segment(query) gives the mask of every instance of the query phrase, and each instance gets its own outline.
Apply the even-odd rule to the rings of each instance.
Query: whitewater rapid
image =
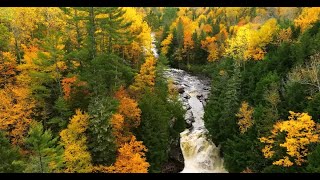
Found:
[[[208,80],[200,79],[196,76],[193,76],[184,71],[179,69],[170,68],[166,70],[165,75],[168,78],[174,79],[173,80],[178,89],[182,89],[180,95],[180,99],[187,110],[186,117],[185,116],[186,121],[191,121],[192,126],[184,130],[180,135],[180,143],[181,149],[184,157],[184,161],[185,167],[181,173],[227,173],[223,165],[223,160],[220,156],[220,148],[218,147],[207,137],[208,131],[205,127],[203,119],[204,111],[204,106],[210,92],[210,83]]]
[[[220,147],[218,147],[207,137],[208,131],[205,127],[203,118],[204,112],[204,106],[210,92],[210,81],[193,76],[180,69],[168,68],[164,73],[167,79],[172,79],[177,88],[180,89],[180,99],[183,103],[183,107],[187,110],[185,117],[186,122],[189,124],[189,127],[180,133],[180,146],[184,159],[185,168],[180,173],[227,173],[223,165],[223,160],[220,156]],[[155,33],[151,34],[152,41],[151,50],[155,57],[159,57],[155,44]]]

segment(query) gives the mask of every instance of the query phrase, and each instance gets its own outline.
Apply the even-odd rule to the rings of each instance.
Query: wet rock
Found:
[[[188,129],[192,127],[192,123],[195,121],[194,118],[193,114],[191,110],[188,110],[185,115],[185,118],[186,128],[188,128]]]
[[[184,105],[183,106],[184,110],[190,110],[191,108],[191,106],[187,103]]]
[[[177,89],[180,94],[181,94],[185,92],[184,87],[180,86],[178,86]]]
[[[200,101],[203,97],[203,94],[199,94],[196,96]]]
[[[182,97],[186,99],[190,99],[191,97],[189,94],[185,93],[183,93]]]
[[[186,128],[188,128],[188,129],[192,127],[192,121],[188,120],[186,120],[185,125],[186,123]]]
[[[188,110],[185,115],[185,120],[187,121],[188,120],[192,121],[194,118],[193,114],[191,110]]]
[[[181,100],[183,105],[186,106],[188,104],[188,100],[184,98],[180,98],[180,100]]]
[[[167,162],[162,165],[161,172],[164,173],[178,173],[182,171],[184,167],[184,159],[181,148],[180,147],[180,136],[176,138],[170,140],[169,154],[168,162]]]

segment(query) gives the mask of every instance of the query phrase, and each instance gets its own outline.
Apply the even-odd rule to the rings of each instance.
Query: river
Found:
[[[185,166],[181,173],[227,173],[223,165],[223,160],[220,156],[220,148],[218,147],[207,137],[208,131],[205,127],[203,118],[204,112],[204,108],[210,92],[210,83],[209,79],[201,78],[191,75],[185,71],[179,69],[169,68],[164,73],[165,78],[172,79],[179,92],[179,99],[182,103],[184,108],[186,109],[185,120],[187,125],[187,129],[180,133],[180,146],[184,159],[184,164]],[[153,40],[152,47],[152,51],[156,58],[159,58],[154,43],[155,41],[154,34],[150,34]]]
[[[223,165],[223,160],[220,156],[220,148],[216,146],[211,140],[207,138],[208,131],[205,127],[203,119],[204,111],[204,106],[210,92],[210,81],[206,79],[201,79],[196,76],[193,76],[182,70],[178,69],[168,68],[164,74],[167,78],[171,78],[176,86],[180,93],[180,98],[186,111],[185,120],[189,127],[180,133],[180,145],[184,159],[185,168],[180,173],[223,173],[227,172]]]

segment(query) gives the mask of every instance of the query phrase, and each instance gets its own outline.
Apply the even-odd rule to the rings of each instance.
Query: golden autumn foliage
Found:
[[[113,128],[113,134],[115,137],[117,146],[119,147],[117,156],[116,161],[112,166],[98,166],[94,168],[94,172],[102,172],[125,173],[147,173],[148,171],[149,164],[146,160],[145,156],[145,152],[147,152],[147,148],[144,146],[142,141],[136,141],[136,138],[133,134],[131,129],[136,128],[140,125],[140,120],[141,112],[136,101],[130,97],[122,85],[115,94],[115,96],[120,102],[117,113],[113,114],[111,119],[111,123]]]
[[[126,90],[125,90],[123,86],[122,85],[116,93],[115,92],[115,97],[120,101],[118,109],[118,112],[126,119],[124,123],[130,130],[139,126],[140,124],[141,110],[139,109],[137,101],[131,98],[130,97]]]
[[[295,25],[301,28],[302,33],[303,32],[307,29],[314,23],[318,20],[320,19],[320,8],[318,7],[312,7],[308,8],[304,8],[303,7],[302,12],[297,19],[294,20]]]
[[[120,99],[120,104],[118,110],[118,112],[124,116],[126,118],[125,125],[131,128],[135,128],[139,126],[140,125],[140,121],[141,111],[138,106],[138,104],[135,100],[128,97],[124,97]]]
[[[1,52],[0,75],[0,130],[3,130],[9,138],[12,144],[18,145],[22,145],[24,136],[26,135],[30,124],[32,120],[33,110],[35,107],[35,101],[31,97],[31,90],[28,85],[29,84],[24,82],[25,79],[22,79],[23,75],[21,72],[17,75],[20,70],[16,62],[16,58],[9,52]]]
[[[64,172],[74,172],[83,173],[92,171],[91,156],[89,152],[87,151],[87,147],[86,143],[87,139],[84,133],[88,126],[89,116],[88,114],[77,109],[75,115],[71,118],[67,128],[61,131],[60,134],[61,139],[61,143],[64,147],[64,152],[63,156],[66,168],[65,168]]]
[[[78,87],[82,87],[87,86],[87,82],[83,81],[79,81],[76,75],[72,77],[68,77],[64,78],[61,80],[61,84],[64,95],[65,96],[63,96],[65,100],[69,100],[71,97],[71,93],[72,95],[73,88]],[[87,94],[88,92],[87,90],[83,90],[82,92],[83,94]]]
[[[206,37],[206,39],[202,41],[201,42],[201,47],[209,53],[208,57],[207,58],[208,61],[211,62],[216,61],[219,57],[219,51],[218,44],[216,42],[216,38],[214,37]]]
[[[13,144],[18,145],[23,145],[23,139],[27,132],[32,119],[31,118],[33,112],[32,111],[35,106],[35,101],[29,97],[31,92],[29,88],[18,86],[17,85],[13,86],[8,85],[4,88],[0,90],[0,130],[5,131],[7,135],[10,139]]]
[[[186,51],[194,48],[194,43],[192,39],[192,32],[187,31],[185,32],[184,33],[184,44],[183,44],[185,52]]]
[[[272,18],[268,20],[262,25],[261,25],[259,29],[256,29],[257,24],[249,23],[243,26],[239,27],[237,31],[236,36],[232,38],[227,40],[228,44],[226,51],[226,55],[238,60],[243,60],[245,61],[250,59],[257,60],[262,60],[266,53],[265,49],[266,45],[270,43],[273,39],[274,34],[276,33],[278,28],[276,19]]]
[[[107,167],[103,168],[104,173],[105,172],[114,173],[147,173],[149,168],[150,164],[146,161],[145,152],[147,152],[147,148],[143,145],[142,141],[137,141],[135,136],[132,136],[130,142],[126,143],[120,148],[118,149],[118,153],[119,153],[114,164],[114,165]]]
[[[171,32],[161,43],[161,53],[165,55],[167,55],[169,47],[169,46],[172,42],[173,36]]]
[[[211,46],[209,45],[213,43],[217,40],[216,39],[215,37],[206,37],[206,39],[201,41],[201,46],[204,50],[205,49],[209,46]]]
[[[146,59],[145,63],[141,66],[140,71],[140,73],[135,76],[135,80],[133,84],[129,88],[135,92],[143,90],[147,88],[153,89],[153,87],[155,84],[156,68],[155,70],[156,60],[153,56],[148,56]]]
[[[204,32],[209,33],[213,32],[212,31],[212,27],[208,24],[204,24],[202,28]]]
[[[14,82],[16,73],[17,73],[16,66],[17,66],[16,59],[11,52],[1,52],[0,59],[0,87],[4,87],[7,84],[11,84]]]
[[[120,101],[119,106],[116,114],[112,115],[111,122],[113,126],[114,130],[114,134],[117,140],[117,144],[120,146],[127,142],[131,139],[132,135],[131,131],[135,128],[136,128],[140,125],[141,117],[141,111],[138,105],[137,101],[131,98],[123,87],[119,87],[121,88],[115,93],[115,97]]]
[[[225,53],[226,56],[229,56],[237,60],[241,60],[244,59],[245,55],[244,53],[247,48],[248,50],[248,37],[250,32],[249,25],[244,25],[246,26],[241,26],[237,31],[237,32],[236,36],[231,38],[232,39],[227,39],[228,46],[227,47]]]
[[[126,90],[123,86],[119,86],[121,87],[116,91],[114,97],[115,95],[115,98],[119,100],[125,97],[128,97],[126,98],[130,97]]]
[[[238,113],[236,115],[239,119],[238,123],[240,132],[242,134],[246,132],[253,124],[254,123],[252,117],[253,111],[254,111],[252,107],[250,107],[248,103],[245,101],[244,100],[241,104],[241,106]]]
[[[276,19],[273,18],[268,20],[256,31],[251,31],[248,38],[248,48],[246,53],[245,51],[245,58],[248,59],[253,58],[251,59],[258,60],[263,60],[265,53],[266,55],[265,46],[268,44],[273,40],[273,37],[278,28]]]
[[[144,21],[142,13],[137,11],[136,8],[130,7],[124,7],[123,9],[125,12],[123,16],[124,20],[125,23],[132,22],[132,23],[127,29],[130,33],[131,34],[136,34],[136,36],[134,40],[127,45],[118,45],[118,48],[122,48],[124,50],[123,52],[126,57],[130,59],[133,63],[137,64],[139,62],[139,58],[143,55],[144,52],[150,54],[151,52],[151,35],[150,37],[151,30],[147,23],[147,22]],[[146,51],[143,51],[145,47]]]
[[[299,166],[306,162],[305,158],[308,154],[308,144],[315,143],[319,142],[319,132],[316,127],[316,124],[307,113],[297,113],[289,111],[290,115],[286,121],[280,121],[275,124],[272,131],[270,136],[264,137],[259,138],[261,142],[266,144],[262,151],[266,158],[273,158],[276,153],[278,157],[279,156],[283,156],[283,158],[275,160],[273,163],[275,165],[289,167],[295,164]],[[278,149],[279,148],[285,148],[286,154],[284,155],[274,149],[276,145]],[[284,133],[286,139],[280,139],[278,135]]]
[[[290,42],[291,37],[292,35],[292,31],[290,27],[286,29],[282,29],[278,32],[277,39],[276,38],[275,43],[279,45],[284,42]]]
[[[71,85],[76,82],[77,79],[76,76],[72,76],[74,77],[66,78],[62,79],[61,83],[64,94],[64,99],[66,99],[66,100],[70,98],[71,89]]]
[[[27,47],[27,46],[22,45],[22,49],[24,50],[24,55],[22,61],[23,63],[18,65],[17,67],[17,71],[18,70],[21,72],[17,78],[18,81],[29,85],[32,83],[32,79],[30,75],[30,72],[33,71],[40,71],[39,66],[35,64],[34,60],[35,61],[37,59],[39,51],[39,48],[35,46],[31,45]]]
[[[130,132],[126,132],[124,129],[124,118],[121,114],[117,113],[115,114],[113,114],[111,118],[111,124],[113,128],[113,134],[116,139],[116,143],[118,147],[119,147],[126,142],[128,142],[130,139],[132,135],[132,133]]]

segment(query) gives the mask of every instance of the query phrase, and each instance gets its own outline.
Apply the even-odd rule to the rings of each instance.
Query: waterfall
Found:
[[[203,119],[204,111],[204,106],[210,92],[210,82],[207,80],[200,80],[198,77],[189,75],[188,73],[182,70],[170,68],[166,71],[165,75],[173,79],[175,84],[181,89],[183,89],[180,94],[180,99],[187,110],[185,118],[192,125],[183,131],[180,135],[180,143],[181,149],[184,157],[185,163],[184,161],[185,166],[181,173],[227,173],[223,165],[223,160],[220,156],[220,148],[218,147],[207,137],[208,131],[205,127]]]
[[[187,110],[185,117],[186,122],[189,123],[190,127],[184,130],[180,135],[180,145],[185,162],[184,160],[185,167],[181,173],[227,173],[223,165],[223,160],[220,156],[220,148],[215,145],[211,140],[207,138],[208,131],[205,127],[203,119],[204,111],[204,106],[210,92],[210,82],[207,80],[200,80],[198,77],[189,75],[189,74],[182,70],[170,68],[165,71],[164,75],[168,78],[172,78],[178,89],[182,89],[180,92],[180,99],[183,103],[183,107]],[[158,54],[156,50],[154,34],[153,32],[151,35],[152,40],[152,44],[151,49],[155,57],[158,58]]]

